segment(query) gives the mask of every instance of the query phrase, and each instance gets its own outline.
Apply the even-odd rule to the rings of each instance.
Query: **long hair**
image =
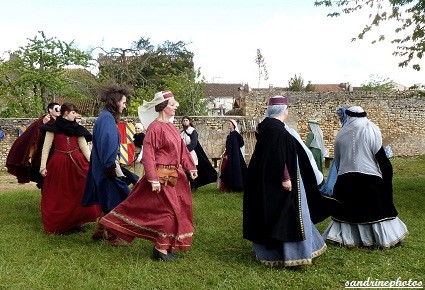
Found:
[[[105,103],[105,108],[109,110],[114,117],[117,124],[120,118],[120,113],[118,109],[118,103],[123,97],[124,96],[128,97],[129,95],[129,89],[126,87],[122,87],[116,84],[110,84],[112,85],[107,85],[99,87],[98,92],[99,90],[100,100]]]
[[[183,120],[185,119],[189,120],[189,126],[194,127],[193,122],[192,124],[192,119],[188,116],[183,116],[182,120],[181,118],[182,122],[182,127],[183,125]]]

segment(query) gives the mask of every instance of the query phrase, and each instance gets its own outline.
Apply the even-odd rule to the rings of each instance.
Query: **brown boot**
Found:
[[[116,235],[112,234],[110,231],[106,230],[106,240],[109,245],[115,247],[125,247],[130,245],[130,243],[121,238]]]
[[[102,240],[106,238],[106,234],[105,229],[99,222],[101,218],[106,214],[102,213],[100,217],[97,220],[96,228],[91,238],[94,240]]]
[[[110,246],[117,247],[125,247],[130,245],[130,243],[124,240],[117,236],[112,236],[108,237],[107,241]]]
[[[94,232],[91,237],[94,240],[100,240],[105,239],[106,234],[105,232],[105,228],[98,222],[96,226],[96,228]]]

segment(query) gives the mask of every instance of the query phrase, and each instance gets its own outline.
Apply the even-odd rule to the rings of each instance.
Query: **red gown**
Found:
[[[47,163],[47,173],[42,191],[41,208],[41,212],[44,229],[49,234],[60,234],[82,225],[88,222],[94,222],[99,217],[101,212],[98,205],[86,207],[81,206],[82,197],[85,186],[89,163],[80,150],[76,136],[69,137],[61,133],[55,133],[54,138],[53,145],[55,149],[53,154]]]
[[[168,250],[188,250],[191,244],[194,229],[193,222],[192,197],[189,182],[184,171],[196,170],[196,166],[177,129],[173,123],[163,123],[155,120],[148,127],[144,142],[142,163],[145,169],[145,174],[132,190],[128,198],[100,220],[101,224],[121,238],[130,242],[136,237],[152,241],[157,249]],[[157,164],[168,165],[178,165],[178,181],[176,186],[162,185],[160,192],[153,192],[149,181],[159,181],[156,171]]]

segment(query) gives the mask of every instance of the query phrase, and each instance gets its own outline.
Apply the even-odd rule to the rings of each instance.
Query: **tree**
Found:
[[[82,68],[68,68],[70,69],[65,69],[62,73],[63,78],[66,80],[67,86],[61,94],[65,96],[70,99],[94,99],[98,97],[97,88],[99,84],[97,77],[87,70]]]
[[[55,96],[66,92],[71,89],[68,84],[67,79],[64,75],[65,67],[73,65],[87,67],[92,56],[73,47],[73,42],[69,43],[64,42],[55,38],[47,38],[43,31],[39,31],[37,35],[32,39],[28,39],[28,44],[15,51],[9,51],[10,58],[8,61],[2,60],[0,64],[0,87],[1,97],[8,109],[2,112],[2,116],[27,117],[35,117],[45,112],[48,103],[54,100]]]
[[[385,78],[385,79],[376,75],[370,75],[370,80],[369,80],[365,83],[363,83],[359,89],[359,90],[364,91],[391,91],[395,89],[395,86],[393,80],[388,79],[390,78]]]
[[[295,76],[288,81],[288,91],[298,92],[304,90],[304,81],[301,75],[299,76],[298,77],[296,73]]]
[[[130,48],[114,48],[110,51],[103,50],[104,54],[99,57],[99,78],[101,82],[114,81],[118,83],[130,86],[133,90],[132,98],[129,99],[127,114],[137,114],[137,108],[143,101],[152,99],[154,93],[161,90],[170,89],[178,98],[180,105],[179,110],[179,114],[185,113],[192,115],[205,113],[206,106],[202,101],[204,97],[203,86],[203,81],[197,82],[200,76],[200,70],[196,71],[194,69],[193,56],[195,55],[186,48],[186,43],[181,41],[175,42],[166,41],[162,44],[155,46],[150,42],[149,38],[142,37],[137,41],[133,42]]]
[[[261,80],[262,79],[264,79],[266,82],[268,79],[269,78],[267,69],[264,56],[261,53],[260,49],[257,49],[255,61],[258,67],[258,88],[259,88]]]
[[[207,114],[207,110],[205,94],[204,87],[205,89],[205,82],[203,79],[200,81],[194,81],[199,78],[201,74],[199,68],[196,72],[192,72],[185,74],[179,74],[165,79],[166,87],[171,90],[176,97],[179,103],[177,114],[181,116],[188,115],[190,116]]]
[[[306,91],[312,92],[315,91],[316,88],[315,87],[311,82],[312,81],[309,81],[305,88],[305,92]]]
[[[425,49],[425,1],[421,0],[391,0],[387,1],[377,0],[361,0],[355,1],[339,0],[335,1],[329,0],[323,1],[315,1],[315,6],[322,6],[331,7],[334,5],[338,7],[343,7],[340,12],[329,13],[328,16],[334,17],[338,16],[342,13],[347,14],[353,13],[369,6],[372,11],[369,15],[370,23],[365,25],[363,29],[353,41],[364,38],[365,34],[372,30],[372,28],[377,27],[383,22],[390,20],[396,20],[399,24],[394,31],[401,37],[396,37],[390,41],[397,46],[392,55],[402,57],[405,59],[399,63],[399,67],[406,67],[413,61],[422,59]],[[371,43],[379,41],[384,41],[386,37],[382,34]],[[413,63],[412,68],[419,71],[421,66],[417,63]]]

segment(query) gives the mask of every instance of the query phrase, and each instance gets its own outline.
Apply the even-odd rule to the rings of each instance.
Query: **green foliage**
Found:
[[[364,91],[391,91],[395,89],[395,85],[393,81],[387,78],[384,79],[376,75],[370,75],[370,80],[365,83],[363,83],[359,89],[359,90]]]
[[[411,62],[421,60],[425,51],[425,35],[424,31],[425,21],[425,1],[421,0],[391,0],[387,1],[377,0],[372,0],[350,1],[345,0],[329,1],[331,0],[319,1],[316,0],[314,4],[318,6],[333,7],[331,6],[345,7],[338,11],[327,14],[332,17],[338,16],[342,13],[347,14],[353,13],[362,9],[369,9],[372,11],[369,15],[370,21],[363,29],[353,41],[364,38],[364,36],[374,28],[379,26],[383,22],[391,20],[396,20],[398,25],[394,31],[399,35],[390,42],[395,45],[395,49],[392,55],[401,57],[405,59],[399,63],[399,67],[407,67]],[[384,41],[386,37],[381,34],[372,43],[379,41]],[[419,71],[421,67],[418,62],[412,65],[413,69]]]
[[[87,70],[85,69],[65,69],[62,73],[62,77],[63,77],[67,86],[64,87],[63,91],[58,94],[65,96],[70,99],[86,99],[84,98],[92,99],[97,98],[98,94],[97,92],[97,88],[99,84],[97,77]]]
[[[204,80],[199,81],[201,73],[199,69],[195,72],[193,61],[193,53],[187,50],[185,42],[180,41],[175,43],[167,41],[156,47],[150,43],[149,38],[141,38],[132,44],[130,48],[114,48],[99,58],[99,79],[101,83],[111,81],[130,86],[134,91],[127,107],[127,115],[137,115],[137,108],[142,104],[143,100],[151,100],[156,92],[167,89],[171,90],[180,104],[178,111],[180,115],[201,115],[206,113],[206,107],[204,99]]]
[[[178,114],[182,116],[186,115],[190,116],[199,115],[207,115],[207,109],[204,89],[205,85],[204,80],[198,81],[194,81],[200,77],[200,72],[199,68],[197,72],[182,73],[178,75],[172,76],[165,79],[165,87],[171,90],[179,103]]]
[[[316,90],[315,86],[312,84],[311,85],[311,81],[309,81],[305,88],[305,91],[312,92]]]
[[[68,43],[52,38],[47,38],[42,31],[24,47],[20,47],[18,51],[10,52],[12,58],[8,61],[0,60],[0,102],[2,106],[0,117],[37,117],[43,113],[48,103],[52,101],[55,97],[64,96],[68,99],[98,98],[96,88],[100,85],[113,82],[130,87],[132,91],[132,95],[128,100],[126,115],[137,115],[137,108],[142,104],[143,100],[151,100],[156,92],[168,89],[172,90],[181,104],[178,112],[191,115],[201,115],[206,113],[206,107],[204,99],[204,80],[196,81],[201,78],[200,70],[194,71],[193,58],[194,54],[187,49],[185,43],[181,41],[175,42],[166,41],[162,44],[155,47],[150,42],[149,38],[141,38],[137,41],[133,42],[130,48],[112,48],[99,56],[99,73],[96,77],[86,70],[92,60],[90,55],[73,48],[73,42]],[[80,69],[69,69],[69,66],[79,65]]]
[[[298,92],[304,90],[304,80],[300,74],[298,77],[296,73],[295,76],[288,81],[288,91]]]
[[[40,30],[38,34],[32,39],[28,39],[28,44],[13,52],[9,51],[10,57],[10,61],[2,61],[0,65],[0,90],[1,94],[0,96],[8,109],[2,112],[3,116],[26,117],[36,117],[43,113],[48,104],[56,96],[71,91],[66,78],[63,73],[66,67],[72,65],[87,67],[91,56],[73,47],[73,42],[67,43],[53,38],[49,38]]]
[[[265,59],[260,50],[259,48],[258,50],[257,48],[255,61],[258,67],[258,88],[260,85],[261,79],[264,79],[266,82],[269,78],[266,64]]]
[[[375,250],[367,248],[357,248],[349,249],[330,245],[323,255],[313,260],[313,264],[296,269],[272,268],[260,265],[256,259],[250,242],[242,238],[242,193],[220,193],[214,184],[199,188],[193,195],[195,230],[191,250],[180,254],[180,259],[170,263],[157,262],[150,259],[153,244],[136,238],[129,247],[113,248],[102,242],[92,241],[90,237],[95,224],[86,225],[86,232],[69,235],[55,236],[45,235],[42,228],[39,205],[41,196],[39,190],[4,192],[0,193],[0,217],[2,224],[0,231],[0,266],[0,289],[88,289],[92,290],[109,289],[300,289],[344,289],[345,281],[360,280],[395,280],[399,277],[403,280],[422,280],[425,267],[425,230],[425,213],[423,209],[425,198],[423,191],[425,187],[425,156],[408,158],[391,158],[394,169],[394,201],[401,220],[407,225],[409,233],[403,245],[391,249]],[[330,221],[326,220],[316,226],[320,232],[324,231]]]

